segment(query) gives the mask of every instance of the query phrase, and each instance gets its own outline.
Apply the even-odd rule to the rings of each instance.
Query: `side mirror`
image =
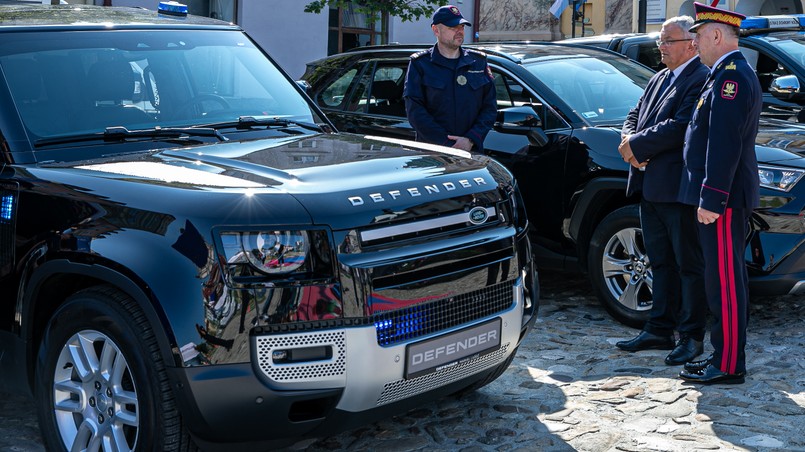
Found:
[[[503,109],[498,111],[496,121],[493,127],[497,132],[507,134],[524,135],[528,137],[530,145],[537,147],[545,146],[549,141],[547,136],[542,129],[542,122],[538,115],[532,106],[523,106]]]
[[[306,80],[297,80],[296,83],[306,94],[310,94],[310,90],[311,86]]]
[[[799,80],[796,75],[788,75],[775,78],[771,82],[769,90],[772,95],[776,98],[784,100],[801,100],[805,99],[805,93],[802,94]]]

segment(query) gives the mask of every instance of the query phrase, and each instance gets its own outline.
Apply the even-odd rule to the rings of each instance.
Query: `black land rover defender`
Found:
[[[439,147],[339,133],[293,82],[237,25],[187,15],[180,5],[169,1],[164,12],[133,8],[33,5],[0,7],[0,390],[33,394],[47,450],[180,450],[240,446],[253,451],[303,437],[326,435],[412,407],[441,395],[475,389],[493,380],[508,367],[537,313],[538,283],[527,237],[527,219],[512,175],[493,160]]]

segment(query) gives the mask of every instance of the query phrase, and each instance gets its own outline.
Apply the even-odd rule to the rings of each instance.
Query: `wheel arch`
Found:
[[[564,231],[565,235],[575,243],[579,267],[585,274],[587,270],[587,256],[589,248],[589,242],[596,229],[604,217],[619,208],[638,203],[640,198],[636,196],[626,197],[627,179],[623,177],[609,176],[594,179],[588,182],[583,188],[578,191],[571,203],[571,214]]]
[[[21,334],[28,345],[26,350],[27,382],[33,391],[34,368],[39,347],[48,322],[56,310],[73,294],[83,289],[94,286],[109,285],[134,299],[151,325],[158,342],[164,362],[170,366],[175,360],[172,351],[175,347],[175,339],[171,333],[164,311],[160,309],[152,294],[142,282],[112,267],[96,262],[90,264],[64,259],[55,259],[42,264],[32,272],[31,277],[24,285],[20,315]]]

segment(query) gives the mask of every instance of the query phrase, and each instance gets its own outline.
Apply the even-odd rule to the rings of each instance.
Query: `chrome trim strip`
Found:
[[[415,233],[447,226],[466,223],[470,223],[470,212],[462,212],[464,213],[455,214],[418,222],[391,226],[360,232],[361,241],[370,241],[387,238],[398,235]],[[497,218],[496,207],[485,207],[488,217],[487,221],[492,218]]]

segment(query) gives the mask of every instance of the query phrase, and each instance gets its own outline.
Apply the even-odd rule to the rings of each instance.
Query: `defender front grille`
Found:
[[[378,406],[404,399],[448,384],[474,374],[501,362],[506,355],[510,345],[506,343],[494,352],[468,360],[423,376],[408,380],[403,379],[385,384],[382,392],[377,401]]]
[[[508,281],[478,290],[451,297],[423,303],[392,311],[382,312],[371,317],[375,326],[377,337],[377,343],[381,346],[388,346],[407,341],[457,326],[469,322],[493,315],[510,307],[514,301],[513,296],[513,282]]]

